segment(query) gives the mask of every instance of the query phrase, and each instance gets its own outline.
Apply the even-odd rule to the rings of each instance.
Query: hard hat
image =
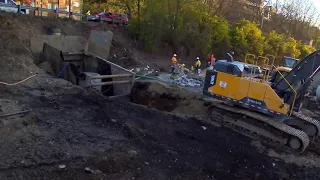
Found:
[[[178,55],[174,54],[173,56],[176,57]]]
[[[199,57],[196,58],[199,60]]]

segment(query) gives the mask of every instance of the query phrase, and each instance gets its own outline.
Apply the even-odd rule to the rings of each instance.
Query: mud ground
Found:
[[[210,112],[209,108],[212,103],[202,98],[202,92],[192,91],[186,88],[172,85],[162,83],[164,82],[144,80],[140,80],[135,83],[133,88],[130,101],[134,103],[143,105],[151,108],[185,117],[195,117],[203,122],[210,123],[219,127],[224,125],[210,120]],[[259,142],[259,146],[257,148],[260,152],[264,152],[272,157],[277,157],[281,158],[287,162],[295,163],[299,165],[308,166],[318,166],[320,159],[317,155],[320,155],[320,141],[316,139],[302,156],[291,156],[289,151],[284,147],[280,147],[276,144],[262,141]],[[319,120],[319,108],[315,102],[307,97],[305,100],[305,106],[302,111],[305,115]],[[252,138],[256,141],[260,139]],[[269,149],[265,147],[271,147]],[[253,146],[255,146],[254,142]]]
[[[86,91],[78,87],[69,86],[65,87],[60,86],[62,80],[52,80],[57,82],[43,87],[27,86],[19,86],[19,88],[6,88],[0,95],[7,101],[2,101],[2,106],[6,103],[32,110],[37,120],[28,120],[20,127],[1,132],[0,165],[0,179],[122,179],[293,179],[319,179],[318,168],[304,168],[291,164],[286,164],[282,160],[261,154],[255,148],[250,145],[251,139],[224,128],[212,126],[204,123],[195,118],[185,118],[162,112],[119,100],[111,100],[91,91]]]
[[[252,140],[247,137],[222,127],[217,127],[202,121],[197,117],[182,116],[156,110],[146,106],[138,105],[123,100],[107,98],[92,90],[77,87],[63,80],[51,78],[44,76],[44,72],[33,63],[33,56],[28,43],[28,37],[34,33],[46,33],[47,28],[52,26],[60,28],[63,34],[80,35],[86,35],[91,28],[109,28],[60,20],[18,16],[5,13],[0,13],[0,37],[5,43],[0,46],[2,50],[0,54],[0,82],[14,83],[29,76],[35,71],[41,74],[25,82],[15,85],[0,85],[0,114],[7,114],[30,109],[32,113],[25,117],[5,118],[6,126],[0,128],[0,179],[131,179],[224,179],[306,179],[315,180],[320,178],[319,168],[299,166],[276,157],[272,157],[260,152],[256,146],[252,146]],[[118,34],[120,38],[114,42],[112,52],[131,47],[123,44],[123,37]],[[185,107],[191,105],[186,102]]]

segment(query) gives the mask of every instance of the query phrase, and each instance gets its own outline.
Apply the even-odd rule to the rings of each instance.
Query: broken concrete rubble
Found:
[[[203,86],[203,82],[202,78],[197,78],[191,76],[193,75],[189,74],[183,74],[176,77],[178,78],[174,79],[171,78],[171,74],[165,73],[163,73],[158,76],[158,78],[162,81],[170,84],[174,84],[179,86],[195,88],[201,88]]]
[[[202,81],[195,79],[194,79],[189,76],[185,74],[181,75],[178,79],[172,79],[170,83],[175,84],[181,86],[188,87],[192,87],[197,88],[202,87],[203,83]]]

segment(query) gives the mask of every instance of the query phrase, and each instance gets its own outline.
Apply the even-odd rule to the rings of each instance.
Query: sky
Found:
[[[317,8],[318,9],[320,10],[320,0],[312,0],[315,5]],[[272,0],[274,2],[277,0]]]
[[[314,3],[318,10],[320,10],[320,0],[313,0]]]
[[[318,12],[320,12],[320,0],[312,0]],[[320,19],[318,19],[317,24],[317,26],[320,26]],[[275,1],[277,0],[272,0],[273,3],[277,2]],[[284,0],[278,0],[278,1],[282,2],[280,1],[286,1]]]

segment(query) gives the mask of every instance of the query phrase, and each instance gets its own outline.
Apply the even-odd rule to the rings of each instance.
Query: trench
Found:
[[[103,61],[93,57],[86,56],[83,52],[73,53],[68,54],[63,52],[57,53],[47,52],[53,50],[53,47],[49,47],[49,45],[45,45],[44,51],[37,57],[41,57],[42,60],[35,60],[35,64],[44,70],[52,77],[57,78],[62,78],[76,85],[83,86],[87,86],[86,82],[87,76],[111,75],[112,73],[111,69],[111,65]],[[97,90],[106,96],[114,96],[114,89],[113,85],[105,85],[103,86],[99,86],[93,87]],[[98,79],[93,81],[93,83],[101,83],[105,82],[112,81],[112,79]],[[91,61],[88,63],[84,61]]]

